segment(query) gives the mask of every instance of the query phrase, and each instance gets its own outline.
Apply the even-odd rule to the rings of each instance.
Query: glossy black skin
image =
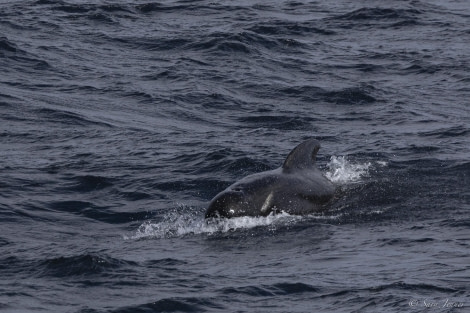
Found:
[[[285,212],[291,214],[300,215],[325,210],[325,204],[333,197],[335,190],[333,184],[315,167],[315,158],[320,146],[318,141],[312,138],[298,145],[288,156],[282,167],[273,170],[250,175],[233,184],[213,198],[206,212],[205,218],[216,217],[265,216],[274,213]]]

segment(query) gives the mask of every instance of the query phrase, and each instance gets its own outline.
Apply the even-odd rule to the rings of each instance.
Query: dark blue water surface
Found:
[[[165,1],[157,2],[101,0],[77,1],[0,1],[0,312],[470,312],[470,4],[467,0],[393,1],[227,1]],[[212,197],[236,180],[253,173],[278,167],[293,147],[311,135],[321,141],[318,166],[337,187],[337,194],[327,213],[300,217],[283,214],[267,217],[204,221],[204,211]]]

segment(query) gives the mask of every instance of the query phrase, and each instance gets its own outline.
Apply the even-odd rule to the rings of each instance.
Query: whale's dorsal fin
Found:
[[[317,153],[320,148],[320,144],[319,141],[313,138],[310,138],[301,143],[292,150],[287,157],[282,166],[282,170],[285,170],[311,168],[315,166],[316,157]]]

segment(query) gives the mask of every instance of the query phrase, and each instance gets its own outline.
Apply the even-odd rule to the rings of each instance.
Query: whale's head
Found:
[[[210,203],[205,215],[205,218],[218,217],[224,217],[229,218],[246,215],[247,210],[249,206],[249,200],[248,202],[245,195],[242,191],[234,190],[227,190],[218,194]]]

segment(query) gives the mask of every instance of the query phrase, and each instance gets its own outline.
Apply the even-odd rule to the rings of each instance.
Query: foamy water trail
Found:
[[[186,212],[172,212],[164,216],[163,220],[158,222],[154,221],[146,221],[138,228],[134,235],[128,236],[124,236],[124,239],[133,239],[154,238],[159,239],[166,238],[183,237],[188,235],[224,233],[244,229],[249,229],[257,227],[266,226],[270,227],[270,230],[274,230],[277,226],[292,223],[302,218],[299,216],[293,216],[283,212],[279,214],[262,217],[239,217],[228,219],[222,218],[205,220],[202,215],[197,215]]]

